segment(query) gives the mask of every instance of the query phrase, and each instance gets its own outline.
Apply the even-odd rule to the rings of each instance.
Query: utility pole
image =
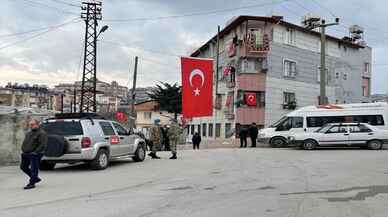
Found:
[[[74,87],[73,98],[73,102],[74,100],[73,105],[73,112],[76,113],[77,98],[76,95],[76,87]]]
[[[85,35],[84,58],[84,64],[83,71],[81,92],[80,109],[80,113],[87,112],[97,112],[96,103],[96,83],[97,79],[96,77],[97,43],[97,32],[98,20],[102,19],[101,11],[102,3],[98,1],[94,1],[92,2],[82,2],[82,9],[81,18],[85,19],[86,28]]]
[[[307,29],[311,30],[319,27],[320,28],[321,40],[321,47],[320,68],[320,96],[318,97],[318,101],[319,105],[323,105],[328,104],[328,98],[326,94],[326,85],[327,81],[326,76],[327,69],[326,68],[326,27],[335,25],[339,25],[339,18],[336,18],[334,23],[327,23],[323,18],[322,20],[318,19],[313,18],[313,19],[303,21],[308,25]]]
[[[131,102],[131,116],[134,117],[135,117],[135,103],[136,93],[135,93],[137,78],[137,72],[138,60],[138,56],[135,56],[134,74],[133,80],[133,84],[131,94],[132,99]]]
[[[218,86],[219,68],[219,57],[220,39],[220,27],[218,24],[217,33],[217,38],[216,55],[216,66],[215,91],[215,101],[217,105],[219,99],[218,90]],[[216,139],[217,138],[216,133],[216,128],[217,120],[216,122],[217,114],[217,108],[215,108],[213,114],[214,118],[213,119],[213,131],[214,139]]]

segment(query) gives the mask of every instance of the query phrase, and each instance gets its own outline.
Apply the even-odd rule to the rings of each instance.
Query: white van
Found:
[[[308,132],[314,131],[328,123],[367,123],[381,129],[388,129],[388,103],[362,103],[358,104],[329,105],[319,106],[310,106],[304,107],[289,113],[278,121],[267,128],[263,129],[259,131],[259,141],[268,143],[274,147],[281,147],[287,145],[287,138],[295,133]]]

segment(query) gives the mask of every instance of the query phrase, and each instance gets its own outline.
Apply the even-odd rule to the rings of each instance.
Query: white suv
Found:
[[[368,124],[364,123],[334,123],[332,124],[328,124],[324,126],[316,131],[311,133],[298,133],[288,137],[289,143],[297,146],[302,148],[306,150],[312,150],[320,146],[356,146],[368,148],[374,150],[382,149],[383,145],[388,142],[388,131],[378,129]]]

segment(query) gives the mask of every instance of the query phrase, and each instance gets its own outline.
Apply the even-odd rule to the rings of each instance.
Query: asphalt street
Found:
[[[163,158],[157,161],[147,158],[145,162],[135,163],[130,160],[119,160],[105,171],[91,171],[84,165],[62,166],[52,171],[41,173],[42,181],[37,188],[27,191],[22,189],[27,180],[16,166],[0,167],[0,217],[154,217],[190,217],[335,217],[386,217],[388,212],[388,150],[374,151],[355,149],[350,150],[334,149],[311,151],[304,151],[291,148],[285,149],[259,148],[255,149],[211,149],[195,151],[188,150],[179,152],[179,160],[169,160],[170,152],[159,153]]]

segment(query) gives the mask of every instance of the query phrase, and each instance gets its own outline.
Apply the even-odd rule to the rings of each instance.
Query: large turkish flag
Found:
[[[213,108],[212,86],[213,82],[213,59],[203,59],[197,58],[181,57],[182,77],[182,109],[183,117],[188,118],[197,117],[212,116]]]

